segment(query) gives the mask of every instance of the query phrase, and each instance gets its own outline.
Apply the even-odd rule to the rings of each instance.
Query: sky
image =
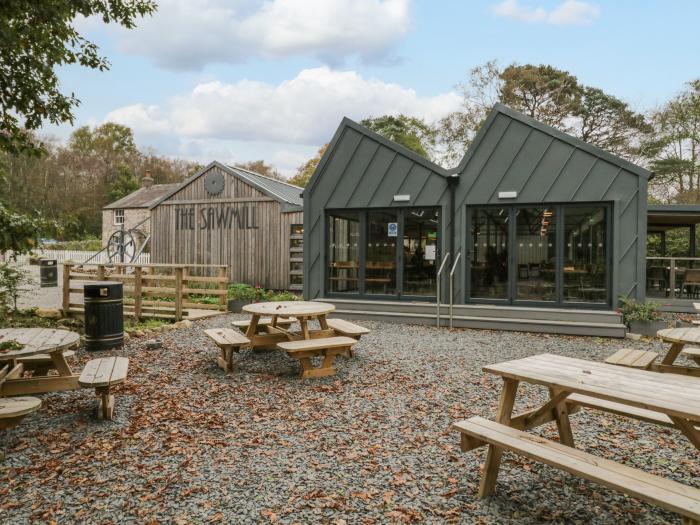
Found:
[[[75,21],[80,31],[99,46],[112,65],[107,73],[73,66],[60,69],[61,87],[81,99],[73,127],[45,128],[46,133],[65,140],[75,127],[113,121],[132,127],[139,147],[165,155],[207,163],[215,159],[228,164],[263,159],[289,177],[331,137],[344,115],[358,121],[369,116],[404,113],[433,122],[459,108],[462,101],[456,85],[467,80],[469,69],[496,58],[501,65],[513,63],[544,63],[572,72],[582,83],[598,87],[624,100],[638,111],[649,111],[676,95],[687,81],[700,77],[700,45],[697,37],[700,3],[694,0],[602,0],[597,2],[578,0],[159,0],[156,14],[138,21],[136,29],[127,30],[89,18]]]

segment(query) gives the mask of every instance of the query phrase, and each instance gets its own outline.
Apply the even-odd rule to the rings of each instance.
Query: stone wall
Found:
[[[118,231],[122,226],[114,224],[114,209],[102,210],[102,243],[103,247],[107,245],[110,237],[113,233]],[[137,208],[135,209],[125,209],[125,222],[124,227],[126,231],[132,228],[150,216],[150,210],[146,208]],[[150,224],[147,223],[139,227],[140,230],[148,234],[150,230]],[[140,242],[142,238],[137,241]]]

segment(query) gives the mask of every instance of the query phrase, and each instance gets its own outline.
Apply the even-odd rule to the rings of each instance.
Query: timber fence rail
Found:
[[[83,283],[91,281],[116,281],[124,283],[124,315],[136,318],[157,318],[182,320],[188,308],[205,309],[225,311],[227,307],[228,265],[187,265],[116,263],[104,264],[92,263],[84,264],[67,260],[63,264],[63,310],[66,315],[84,314],[84,304],[71,303],[70,293],[83,293]],[[211,302],[202,302],[206,297]]]
[[[30,264],[30,258],[34,257],[54,259],[59,263],[66,261],[71,261],[77,263],[84,263],[94,257],[91,263],[100,264],[109,264],[107,252],[72,250],[54,250],[46,249],[44,250],[38,250],[31,255],[25,254],[13,257],[11,252],[8,253],[7,260],[12,264],[18,266],[26,266]],[[139,264],[150,264],[150,253],[143,253],[132,263]]]

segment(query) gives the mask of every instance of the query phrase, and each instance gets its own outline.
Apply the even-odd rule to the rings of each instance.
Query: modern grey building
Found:
[[[447,170],[349,120],[343,119],[304,194],[304,298],[334,300],[340,309],[371,317],[373,311],[408,316],[424,322],[435,322],[439,267],[445,262],[440,279],[441,303],[455,303],[455,325],[491,328],[534,329],[566,333],[594,333],[597,324],[601,335],[625,334],[614,311],[620,297],[645,298],[647,185],[651,172],[499,104],[495,106],[457,168]]]

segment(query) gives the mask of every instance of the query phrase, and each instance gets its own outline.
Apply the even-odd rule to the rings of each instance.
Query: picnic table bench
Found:
[[[680,328],[671,328],[659,330],[656,335],[665,342],[671,343],[670,347],[660,363],[651,366],[650,369],[658,372],[667,372],[694,376],[700,378],[700,367],[695,366],[689,367],[676,364],[676,360],[686,349],[686,345],[695,345],[700,344],[700,327],[682,327]],[[694,350],[689,348],[689,357],[693,358]]]
[[[233,352],[239,352],[242,346],[246,346],[250,343],[249,339],[233,329],[208,329],[203,332],[220,348],[221,355],[217,357],[217,364],[226,372],[230,372],[234,370],[233,361]]]
[[[106,419],[110,420],[113,418],[114,402],[114,397],[111,393],[111,387],[122,383],[126,380],[129,361],[127,357],[106,357],[90,360],[88,362],[80,375],[78,382],[82,387],[95,388],[96,393],[99,398],[97,413],[99,419]]]
[[[623,348],[614,353],[605,360],[605,363],[631,367],[633,368],[648,369],[651,365],[658,357],[658,353],[649,351],[640,350],[629,348]]]
[[[322,377],[336,374],[334,366],[335,357],[339,354],[346,353],[353,345],[357,343],[356,339],[344,336],[337,336],[334,337],[298,340],[277,343],[277,347],[286,352],[291,356],[299,360],[302,367],[300,378],[318,377]],[[323,361],[319,367],[314,367],[310,359],[317,356],[323,357]]]
[[[503,386],[495,422],[476,417],[452,425],[461,434],[461,447],[465,452],[488,444],[488,450],[478,494],[483,498],[494,493],[503,449],[508,450],[626,493],[680,514],[687,523],[700,523],[700,490],[597,457],[591,454],[574,449],[574,438],[568,415],[583,407],[592,407],[673,427],[683,433],[696,448],[700,451],[700,391],[697,378],[671,374],[661,374],[649,371],[546,354],[485,366],[483,371],[503,377]],[[520,381],[547,387],[550,393],[550,400],[540,407],[517,415],[512,414]],[[548,422],[556,422],[561,443],[555,443],[525,432]]]

